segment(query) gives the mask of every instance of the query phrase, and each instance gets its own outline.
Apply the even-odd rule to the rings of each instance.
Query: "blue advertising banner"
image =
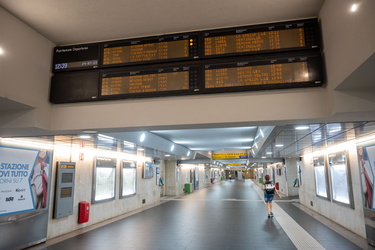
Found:
[[[47,206],[47,199],[49,174],[50,152],[43,150],[24,149],[0,146],[0,215],[15,213],[32,210],[46,208]]]

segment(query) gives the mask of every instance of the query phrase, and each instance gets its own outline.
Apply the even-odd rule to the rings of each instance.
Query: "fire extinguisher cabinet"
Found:
[[[79,214],[78,223],[84,223],[88,222],[89,218],[90,208],[90,204],[87,202],[80,202],[79,205]]]

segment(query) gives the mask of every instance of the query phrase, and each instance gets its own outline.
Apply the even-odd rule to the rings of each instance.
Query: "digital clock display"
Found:
[[[100,59],[99,50],[99,44],[90,44],[88,45],[77,45],[60,47],[56,47],[54,50],[53,68],[52,69],[53,72],[58,72],[75,70],[90,69],[99,68],[99,57]]]
[[[84,61],[68,63],[59,63],[54,65],[54,69],[56,70],[69,69],[76,68],[89,67],[96,68],[98,65],[98,60],[91,60],[89,61]]]

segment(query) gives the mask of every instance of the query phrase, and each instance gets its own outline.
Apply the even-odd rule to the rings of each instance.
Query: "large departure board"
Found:
[[[176,67],[161,67],[142,70],[128,70],[127,68],[123,68],[114,72],[103,72],[101,77],[100,86],[100,96],[104,98],[114,96],[128,96],[128,97],[154,94],[155,95],[160,95],[160,93],[172,92],[174,93],[178,92],[187,93],[194,91],[198,91],[200,86],[199,81],[200,77],[199,66],[183,66],[179,67],[175,66]]]
[[[184,34],[178,35],[157,37],[138,39],[127,40],[108,43],[103,44],[103,53],[102,66],[124,65],[159,61],[170,61],[178,59],[192,59],[199,58],[199,38],[198,34]]]
[[[54,75],[51,80],[50,99],[51,103],[62,103],[85,102],[146,97],[177,96],[196,94],[204,94],[287,88],[312,87],[324,85],[319,24],[317,18],[309,19],[288,21],[208,30],[197,31],[118,40],[87,44],[62,46],[55,46],[52,69]]]
[[[297,21],[263,25],[250,26],[204,32],[204,45],[203,56],[206,57],[247,54],[261,53],[276,51],[285,51],[318,48],[320,43],[316,20],[305,20],[303,21]]]
[[[294,87],[310,85],[321,85],[323,81],[323,77],[322,70],[319,63],[320,55],[304,55],[302,56],[287,57],[281,56],[270,59],[261,59],[253,60],[253,58],[246,58],[249,60],[238,60],[231,62],[224,61],[219,63],[206,63],[204,67],[204,88],[207,90],[214,89],[223,91],[225,89],[244,90],[254,88],[273,88]]]

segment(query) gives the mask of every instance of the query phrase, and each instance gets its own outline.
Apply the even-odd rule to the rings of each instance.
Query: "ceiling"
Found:
[[[58,1],[44,0],[0,0],[0,6],[14,15],[51,41],[57,45],[79,44],[128,38],[202,30],[213,29],[225,27],[316,17],[325,0],[285,0],[281,1],[269,0],[234,0],[230,1],[222,0],[192,0],[188,1],[176,0],[113,0],[109,1],[99,0],[62,0]],[[215,128],[197,129],[146,131],[154,140],[154,146],[139,142],[138,137],[143,131],[131,133],[103,133],[107,136],[133,143],[146,149],[150,156],[163,159],[185,160],[183,153],[176,153],[177,150],[191,150],[196,152],[194,159],[200,159],[211,158],[207,152],[216,151],[241,151],[252,152],[250,156],[261,159],[261,157],[274,158],[295,157],[331,143],[351,139],[370,133],[374,130],[374,123],[339,123],[337,124],[308,124],[306,130],[296,130],[294,125],[285,126],[249,127],[228,127],[218,124]],[[60,141],[83,140],[76,135],[55,137]],[[8,106],[1,105],[1,112],[9,112]],[[171,142],[175,144],[177,148],[173,153],[170,147]],[[238,159],[229,161],[243,163],[247,160]],[[90,138],[86,141],[94,144],[94,137]],[[20,107],[9,104],[9,107],[19,108]],[[106,144],[114,144],[107,141],[100,142]]]
[[[61,45],[112,40],[124,38],[140,37],[200,30],[260,23],[316,17],[323,4],[324,0],[285,0],[281,1],[269,0],[234,0],[230,1],[222,0],[192,0],[188,1],[178,0],[113,0],[109,1],[101,0],[61,0],[57,1],[45,0],[0,0],[0,6],[16,16],[34,29],[57,45]]]

